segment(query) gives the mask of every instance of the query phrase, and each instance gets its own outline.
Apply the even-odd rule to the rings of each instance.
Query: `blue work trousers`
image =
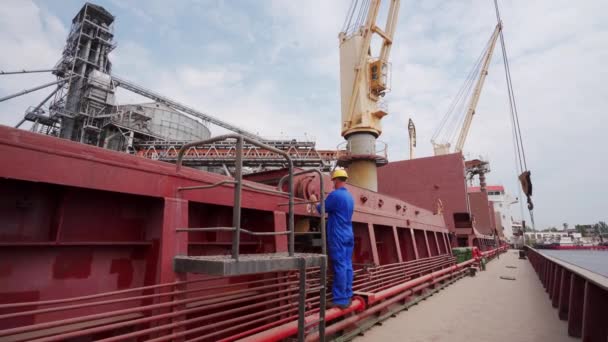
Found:
[[[352,286],[353,279],[352,256],[354,244],[353,240],[342,243],[328,243],[329,251],[329,255],[333,271],[333,285],[332,289],[333,299],[333,303],[341,305],[346,305],[353,295]]]

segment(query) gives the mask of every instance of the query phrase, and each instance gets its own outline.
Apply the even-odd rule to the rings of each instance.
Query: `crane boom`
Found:
[[[339,35],[340,43],[340,51],[342,110],[342,135],[346,137],[350,134],[358,132],[369,132],[377,136],[381,134],[380,119],[387,114],[385,110],[378,108],[378,102],[387,90],[388,57],[389,57],[397,22],[400,0],[391,0],[387,16],[386,25],[384,30],[377,26],[376,22],[380,8],[381,0],[372,0],[368,8],[361,9],[367,14],[365,24],[361,27],[356,27],[354,33],[349,34],[347,26]],[[380,52],[375,58],[371,55],[370,46],[374,33],[378,35],[382,41]]]
[[[463,90],[473,85],[473,78],[468,78],[451,106],[451,108],[446,114],[431,140],[434,149],[435,155],[442,155],[450,153],[452,138],[447,137],[453,135],[450,132],[449,124],[446,126],[450,116],[457,113],[452,111],[460,101],[467,98],[461,95],[467,94],[471,94],[464,113],[464,120],[459,132],[457,141],[454,147],[454,152],[461,152],[464,146],[476,109],[486,77],[496,43],[502,29],[502,24],[500,21],[496,26],[486,46],[486,48],[480,57],[476,65],[471,73],[472,76],[479,74],[475,82],[472,93]],[[445,140],[436,140],[442,133]]]
[[[387,114],[387,110],[380,100],[389,90],[388,73],[390,65],[388,61],[396,27],[400,0],[390,0],[384,30],[376,24],[380,10],[381,0],[370,0],[362,1],[354,0],[346,20],[344,30],[339,34],[340,48],[340,75],[342,124],[341,135],[348,141],[346,157],[341,162],[348,167],[350,183],[373,191],[377,191],[377,166],[385,162],[385,157],[378,158],[376,154],[376,139],[381,133],[381,119]],[[378,38],[380,42],[380,52],[376,55],[371,53],[376,44],[371,44],[373,38]]]
[[[461,152],[464,146],[471,124],[480,96],[488,71],[489,66],[497,39],[502,28],[500,21],[496,27],[491,38],[491,43],[484,57],[482,68],[471,98],[468,107],[464,122],[459,135],[455,148],[455,152]]]

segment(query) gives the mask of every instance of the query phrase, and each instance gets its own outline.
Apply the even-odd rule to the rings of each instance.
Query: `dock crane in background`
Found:
[[[380,120],[389,113],[381,101],[382,97],[389,91],[389,56],[397,23],[400,0],[390,0],[385,27],[381,29],[377,24],[381,0],[361,1],[354,0],[351,4],[342,30],[339,35],[340,47],[340,73],[342,125],[341,134],[347,140],[346,151],[338,162],[349,169],[349,183],[377,192],[377,166],[387,162],[386,157],[378,156],[376,152],[376,140],[381,133]],[[372,38],[378,38],[380,42],[380,50],[378,55],[372,54]]]
[[[484,50],[465,82],[435,132],[431,141],[433,145],[435,155],[442,155],[450,153],[451,142],[460,123],[462,123],[456,144],[453,152],[461,152],[464,146],[481,93],[486,78],[496,42],[499,37],[502,30],[502,25],[499,21]],[[465,99],[471,94],[463,120],[460,112],[456,110],[459,104],[463,104]],[[477,79],[472,93],[470,93],[471,87],[475,78]]]
[[[462,152],[483,86],[496,42],[500,37],[503,61],[509,101],[509,106],[512,123],[518,177],[523,193],[527,199],[527,205],[533,227],[534,223],[533,211],[534,207],[532,200],[533,190],[530,171],[527,165],[523,141],[510,71],[507,51],[502,28],[502,22],[498,4],[498,0],[494,0],[497,23],[496,27],[486,46],[486,48],[469,74],[467,79],[437,128],[431,140],[434,148],[435,155],[442,155],[450,153],[451,142],[460,123],[463,121],[454,152]],[[489,167],[487,162],[479,160],[469,161],[477,165],[467,165],[467,172],[471,175],[479,175],[481,181],[485,173],[489,172]],[[463,120],[456,110],[462,102],[470,93],[471,87],[475,78],[477,80]],[[523,233],[525,231],[525,222],[522,208]],[[441,134],[444,139],[438,139]]]
[[[408,124],[409,143],[410,151],[410,160],[414,158],[414,149],[416,146],[416,131],[414,123],[410,117]]]

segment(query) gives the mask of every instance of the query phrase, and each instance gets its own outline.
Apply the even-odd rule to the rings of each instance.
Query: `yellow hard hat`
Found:
[[[332,178],[332,180],[336,178],[348,178],[348,174],[347,174],[346,170],[342,169],[337,169],[333,172],[331,180]]]

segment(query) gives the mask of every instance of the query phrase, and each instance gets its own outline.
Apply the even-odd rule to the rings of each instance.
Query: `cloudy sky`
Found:
[[[115,31],[117,47],[112,54],[114,73],[222,119],[269,137],[305,137],[315,139],[320,148],[333,148],[342,141],[340,134],[338,38],[350,1],[307,0],[249,1],[152,1],[97,0],[116,16]],[[608,219],[608,156],[607,148],[608,68],[605,64],[608,59],[608,2],[604,0],[566,1],[528,1],[502,0],[500,4],[515,91],[529,167],[533,174],[537,228],[566,223],[589,223]],[[407,158],[407,120],[412,117],[416,125],[418,138],[417,156],[432,155],[430,138],[493,30],[496,22],[492,0],[451,1],[405,0],[402,4],[392,54],[392,92],[387,98],[390,114],[384,119],[382,140],[388,143],[390,161]],[[0,70],[52,67],[59,57],[72,18],[84,2],[76,0],[48,1],[3,0],[0,9]],[[482,156],[490,160],[492,171],[488,178],[490,184],[503,184],[517,197],[514,157],[502,58],[498,52],[493,60],[465,148],[468,157]],[[0,124],[13,125],[21,118],[25,109],[47,95],[42,91],[0,104]],[[52,80],[50,75],[36,74],[24,76],[0,76],[0,96]],[[120,102],[141,101],[137,95],[120,92]]]

